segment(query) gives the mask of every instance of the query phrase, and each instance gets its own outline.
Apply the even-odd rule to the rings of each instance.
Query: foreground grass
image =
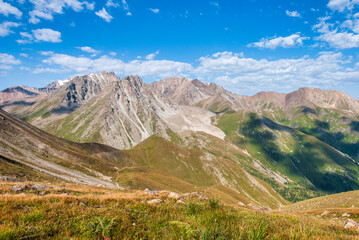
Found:
[[[346,230],[338,225],[302,216],[286,215],[260,212],[223,205],[216,200],[206,201],[196,200],[188,201],[186,205],[178,204],[173,200],[166,200],[164,195],[155,196],[165,200],[165,202],[155,205],[149,205],[146,201],[152,197],[139,192],[124,192],[95,188],[79,188],[68,186],[51,190],[45,196],[40,196],[31,191],[23,194],[15,194],[8,190],[9,186],[2,184],[0,189],[3,193],[0,197],[0,239],[123,239],[355,239],[358,233],[353,230]]]

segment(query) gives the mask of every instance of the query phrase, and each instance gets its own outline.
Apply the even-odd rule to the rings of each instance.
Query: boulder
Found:
[[[13,190],[17,192],[20,192],[27,189],[28,188],[27,185],[19,184],[21,185],[16,185],[12,187],[12,191]]]
[[[42,184],[33,184],[32,186],[31,184],[31,189],[39,191],[48,190],[53,188]]]
[[[177,200],[181,199],[181,195],[177,193],[173,192],[170,192],[167,197],[168,198]]]
[[[345,229],[349,228],[354,229],[359,229],[359,224],[355,221],[352,219],[348,218],[344,223],[344,227]]]

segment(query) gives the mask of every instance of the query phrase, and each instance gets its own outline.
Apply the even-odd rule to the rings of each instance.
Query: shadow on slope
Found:
[[[302,188],[290,187],[279,190],[284,197],[289,200],[294,201],[302,200],[316,195],[335,193],[359,189],[359,184],[357,180],[359,175],[359,167],[350,159],[343,156],[334,149],[313,137],[304,134],[295,130],[276,123],[267,118],[261,117],[253,113],[236,113],[231,116],[223,115],[219,123],[219,127],[226,132],[227,138],[240,147],[247,150],[256,158],[266,165],[275,170],[288,177]],[[328,127],[326,124],[320,124],[324,129]],[[286,147],[287,151],[283,151]]]

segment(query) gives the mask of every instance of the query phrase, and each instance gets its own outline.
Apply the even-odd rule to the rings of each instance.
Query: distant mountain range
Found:
[[[217,191],[235,191],[226,195],[236,198],[240,195],[248,199],[273,206],[282,202],[276,192],[289,201],[295,201],[326,194],[359,189],[359,102],[343,92],[303,88],[288,94],[269,92],[261,92],[251,96],[243,96],[232,93],[215,84],[179,77],[168,78],[151,84],[146,84],[137,76],[131,76],[120,79],[113,73],[104,72],[76,77],[60,82],[55,82],[42,89],[31,88],[20,86],[7,89],[0,93],[0,102],[3,110],[53,135],[73,142],[104,144],[120,150],[111,160],[101,159],[118,170],[110,171],[115,182],[121,186],[131,186],[136,188],[155,187],[171,187],[165,182],[172,182],[171,177],[175,177],[172,188],[184,190],[177,186],[216,187]],[[245,190],[246,184],[269,192],[271,203],[260,200],[257,190]],[[11,144],[21,147],[22,143],[8,136],[1,136]],[[91,164],[85,163],[86,168],[92,169]],[[17,155],[6,155],[10,159]],[[105,175],[100,168],[96,170]],[[125,152],[131,156],[124,157]]]

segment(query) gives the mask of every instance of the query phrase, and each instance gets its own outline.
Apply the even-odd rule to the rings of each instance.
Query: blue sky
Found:
[[[289,92],[302,87],[317,87],[344,91],[359,100],[359,0],[303,0],[299,1],[277,0],[243,0],[239,1],[219,0],[178,1],[122,0],[93,1],[71,0],[0,0],[0,90],[16,85],[26,85],[40,87],[56,80],[63,80],[72,76],[104,71],[113,71],[119,76],[138,75],[148,82],[156,81],[166,77],[179,75],[216,83],[235,93],[251,95],[259,91]]]

